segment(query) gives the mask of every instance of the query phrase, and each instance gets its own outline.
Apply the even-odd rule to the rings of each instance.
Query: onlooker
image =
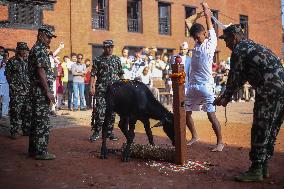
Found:
[[[86,68],[85,81],[84,79],[85,85],[85,89],[84,91],[86,103],[86,108],[91,109],[92,107],[92,95],[90,93],[90,76],[92,67],[90,59],[86,59],[85,62]]]
[[[140,51],[136,51],[135,54],[134,64],[133,64],[131,72],[131,78],[132,80],[137,79],[137,76],[138,78],[141,74],[144,66],[145,66],[145,62],[144,64],[142,57],[141,59],[141,53]]]
[[[214,79],[215,85],[215,93],[218,94],[221,92],[222,86],[221,88],[221,83],[220,83],[222,79],[223,75],[223,72],[221,68],[218,68],[217,73],[216,71],[216,75]]]
[[[224,74],[223,75],[223,76],[220,82],[221,87],[221,91],[220,94],[222,95],[224,92],[226,88],[228,78],[229,70],[230,69],[226,69]]]
[[[160,101],[159,89],[154,87],[153,86],[153,82],[151,78],[151,75],[149,71],[149,67],[147,66],[145,66],[140,77],[141,82],[142,82],[148,86],[150,90],[158,101]]]
[[[76,64],[77,60],[77,54],[75,53],[71,53],[71,62],[70,60],[67,64],[68,74],[68,81],[67,85],[68,91],[68,108],[71,112],[72,108],[72,103],[73,105],[74,107],[73,98],[72,100],[74,90],[73,89],[73,82],[72,65],[75,64]]]
[[[180,46],[180,51],[178,55],[179,56],[182,58],[182,63],[180,63],[184,65],[184,69],[186,74],[185,85],[185,91],[186,91],[188,87],[188,83],[189,79],[190,69],[191,58],[192,57],[188,56],[189,47],[187,42],[183,42]],[[174,62],[174,58],[173,56],[172,62]]]
[[[122,51],[122,57],[121,55],[120,59],[122,66],[122,68],[124,72],[124,79],[131,79],[131,71],[130,71],[132,67],[132,63],[128,56],[128,54],[129,50],[127,48],[123,48]]]
[[[68,70],[67,65],[69,64],[70,60],[71,59],[67,56],[64,56],[63,59],[63,61],[61,65],[63,69],[64,75],[62,78],[63,86],[64,93],[63,94],[63,99],[62,103],[64,104],[64,103],[67,97],[68,100],[68,90],[67,86],[68,82]]]
[[[52,51],[51,50],[49,46],[47,47],[47,51],[48,51],[51,64],[51,66],[52,70],[55,75],[56,76],[57,76],[57,64],[60,62],[58,58],[57,57],[58,53],[64,48],[64,44],[62,41],[59,46],[54,52]],[[57,95],[56,90],[57,92],[56,82],[56,78],[53,81],[53,89],[55,99]],[[56,104],[53,104],[52,106],[52,110],[51,114],[54,116],[56,116]]]
[[[30,131],[31,117],[30,91],[30,87],[28,67],[28,63],[27,61],[29,50],[27,43],[23,42],[18,42],[17,44],[15,57],[12,57],[7,63],[5,74],[9,84],[10,104],[10,137],[15,140],[18,133],[20,128],[21,128],[23,136],[28,136]]]
[[[61,63],[58,59],[58,58],[57,56],[57,61],[58,61],[57,65],[56,69],[57,67],[56,78],[56,108],[60,110],[62,105],[64,90],[62,79],[63,76],[64,78],[64,71]]]
[[[247,101],[254,101],[255,91],[249,83],[248,81],[246,82],[245,83],[243,87],[245,99]]]
[[[82,54],[78,54],[77,57],[77,61],[76,63],[72,65],[73,82],[74,100],[74,107],[73,111],[77,111],[78,109],[78,101],[80,95],[80,110],[82,111],[86,110],[85,101],[85,83],[84,83],[86,71],[86,66],[87,65],[83,64],[83,56]]]
[[[50,65],[50,61],[47,49],[51,41],[52,37],[56,37],[53,33],[52,29],[48,26],[42,25],[38,30],[37,42],[35,44],[32,48],[29,55],[29,61],[28,65],[30,73],[31,90],[32,98],[31,100],[32,104],[32,119],[30,132],[29,139],[29,155],[39,160],[52,160],[56,158],[55,155],[48,153],[47,147],[49,141],[50,123],[50,119],[51,105],[55,103],[55,100],[53,92],[53,87],[52,85],[55,78]]]
[[[239,90],[234,93],[232,100],[232,102],[244,102],[243,97],[243,88],[240,88]]]
[[[161,55],[159,54],[157,54],[155,60],[156,61],[152,61],[152,65],[151,76],[152,77],[156,79],[162,80],[163,76],[163,72],[166,68],[167,65],[161,60]]]
[[[8,53],[5,49],[4,47],[0,46],[0,95],[2,98],[2,116],[8,116],[9,110],[9,85],[7,81],[6,77],[4,73],[5,72],[6,64],[8,57]]]

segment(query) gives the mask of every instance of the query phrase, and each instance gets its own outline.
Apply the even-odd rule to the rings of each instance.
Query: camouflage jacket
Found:
[[[123,75],[124,73],[122,69],[120,58],[114,55],[112,55],[108,57],[102,55],[95,58],[94,61],[91,73],[92,78],[93,77],[97,76],[96,85],[96,93],[103,92],[105,92],[108,85],[110,85],[115,81],[119,80]]]
[[[26,95],[29,93],[29,89],[30,85],[28,73],[28,64],[26,60],[22,60],[18,57],[17,56],[10,58],[7,63],[5,73],[9,86],[10,94],[15,95]]]
[[[37,73],[37,68],[44,68],[46,75],[49,88],[52,92],[53,88],[53,81],[55,80],[55,76],[53,72],[52,71],[51,64],[46,47],[45,45],[40,42],[36,42],[36,43],[32,48],[29,55],[28,61],[29,63],[28,64],[30,76],[31,86],[33,89],[41,86],[39,77]]]
[[[223,95],[228,101],[233,94],[241,88],[246,81],[248,81],[256,91],[256,95],[275,96],[284,96],[284,70],[282,66],[278,57],[265,47],[250,40],[241,40],[236,46],[232,52],[231,57],[230,71],[228,77],[226,89]]]

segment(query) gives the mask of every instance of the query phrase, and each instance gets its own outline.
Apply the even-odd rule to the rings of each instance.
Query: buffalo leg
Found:
[[[120,116],[120,120],[118,126],[126,138],[127,140],[128,136],[128,124],[129,122],[128,117],[126,117]]]
[[[131,146],[133,142],[135,135],[135,131],[134,133],[135,127],[135,126],[137,119],[132,119],[134,118],[130,119],[129,124],[129,128],[127,136],[127,142],[126,147],[123,153],[123,160],[124,162],[128,162],[130,158],[131,150]]]
[[[154,143],[152,131],[150,127],[150,123],[149,119],[143,119],[142,121],[144,125],[145,130],[150,144],[152,145],[156,145]]]

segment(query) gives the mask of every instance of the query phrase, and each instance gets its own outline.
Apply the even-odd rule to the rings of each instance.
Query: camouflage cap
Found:
[[[16,50],[29,50],[29,49],[26,42],[17,42],[17,45]]]
[[[114,46],[113,40],[106,40],[104,41],[103,42],[103,46],[106,47],[110,46]]]
[[[45,25],[41,25],[38,30],[39,31],[43,32],[50,37],[52,37],[56,38],[58,36],[55,35],[53,30],[51,26]]]
[[[243,33],[243,30],[240,24],[233,24],[235,25],[231,25],[224,29],[223,31],[223,35],[219,36],[220,39],[224,39],[228,37],[228,34],[235,33]]]

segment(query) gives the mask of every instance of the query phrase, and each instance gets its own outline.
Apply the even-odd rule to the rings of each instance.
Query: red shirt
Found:
[[[87,71],[85,75],[85,79],[84,82],[85,80],[85,84],[89,84],[90,82],[91,73],[90,75],[91,72],[89,71]]]

